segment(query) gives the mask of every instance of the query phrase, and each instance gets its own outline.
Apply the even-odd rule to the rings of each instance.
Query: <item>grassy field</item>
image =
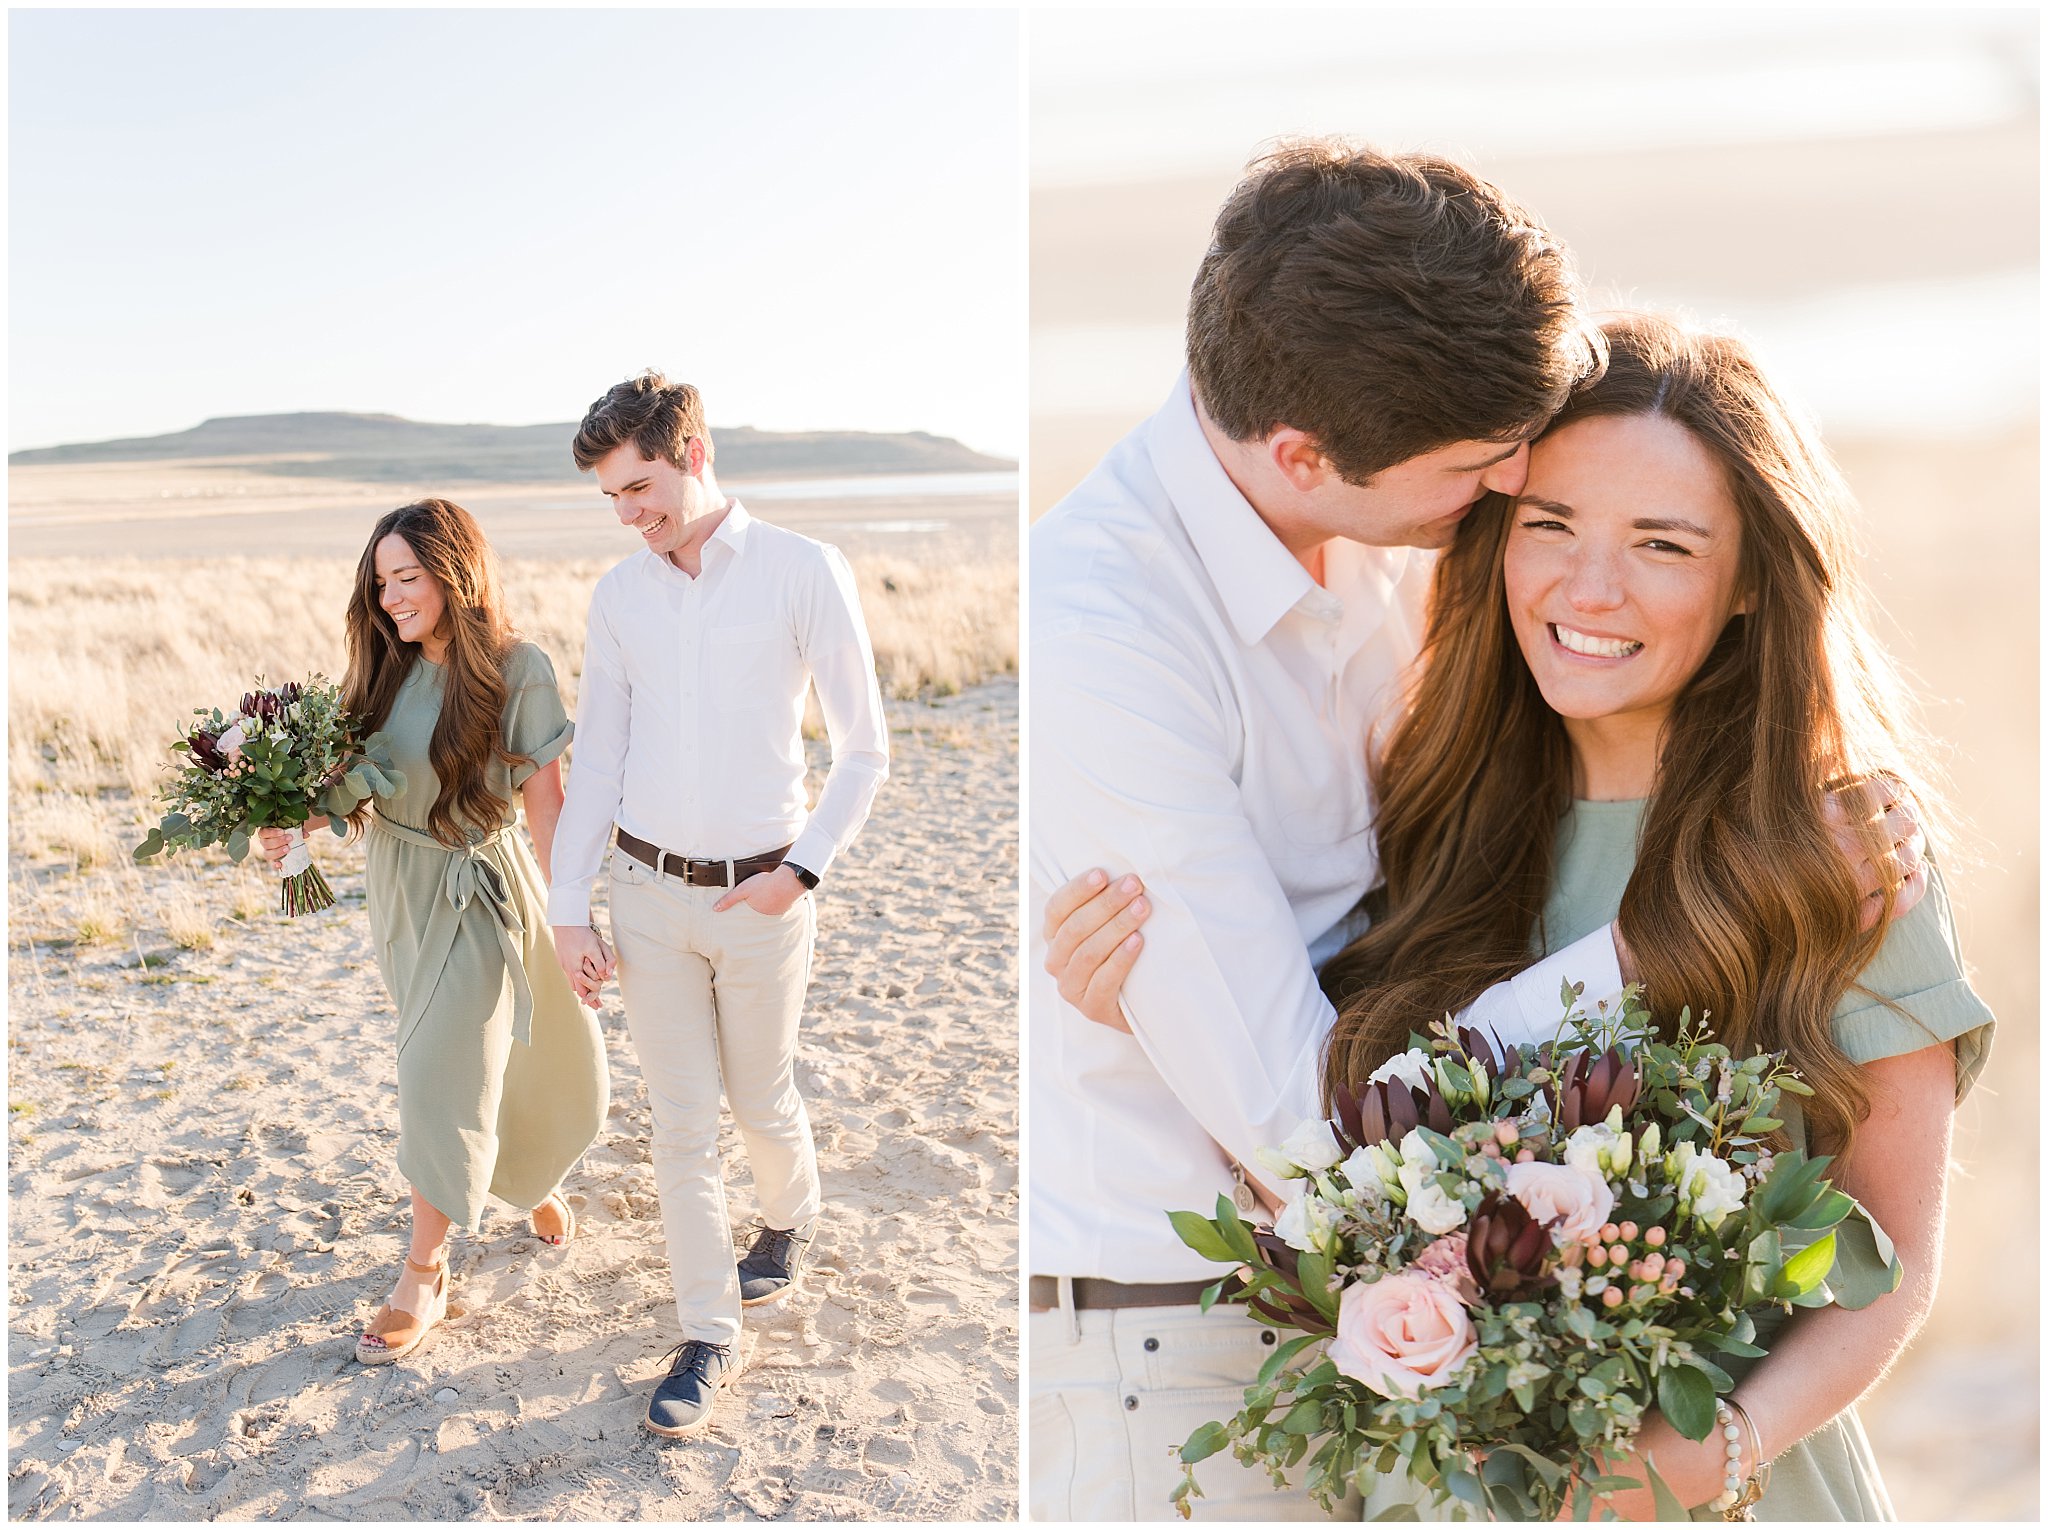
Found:
[[[354,564],[342,558],[73,559],[14,559],[9,594],[9,842],[15,939],[97,942],[169,941],[197,949],[211,943],[221,918],[247,917],[275,896],[269,884],[247,877],[233,907],[217,908],[200,896],[200,868],[220,854],[136,870],[127,853],[155,817],[149,800],[169,761],[166,746],[199,705],[231,704],[259,674],[273,681],[320,672],[338,679],[344,668],[341,622]],[[943,562],[877,555],[854,560],[882,683],[901,728],[917,726],[918,703],[1018,669],[1017,570],[1014,558]],[[519,630],[554,657],[567,704],[574,712],[589,591],[611,560],[512,560],[505,565],[510,607]],[[81,879],[69,873],[98,868],[104,874]]]

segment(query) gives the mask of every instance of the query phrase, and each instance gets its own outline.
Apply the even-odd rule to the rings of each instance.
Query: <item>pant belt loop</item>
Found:
[[[1078,1345],[1081,1338],[1079,1312],[1075,1303],[1072,1277],[1063,1275],[1056,1278],[1057,1295],[1056,1300],[1057,1310],[1062,1314],[1069,1344]]]

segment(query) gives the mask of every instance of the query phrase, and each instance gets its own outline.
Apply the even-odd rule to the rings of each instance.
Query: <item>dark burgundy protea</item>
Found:
[[[1338,1118],[1332,1123],[1342,1150],[1347,1154],[1356,1147],[1399,1141],[1418,1124],[1448,1135],[1455,1126],[1449,1107],[1432,1082],[1427,1088],[1412,1088],[1398,1078],[1366,1083],[1356,1092],[1341,1084],[1331,1091]]]
[[[243,716],[262,720],[267,723],[276,720],[287,707],[297,702],[303,694],[303,688],[298,682],[287,682],[273,690],[251,692],[241,697],[240,710]]]
[[[1487,1194],[1472,1215],[1467,1232],[1466,1262],[1480,1291],[1492,1299],[1513,1299],[1532,1291],[1550,1280],[1543,1267],[1553,1248],[1547,1225],[1534,1219],[1518,1199],[1496,1192]]]
[[[1298,1279],[1299,1252],[1276,1235],[1261,1228],[1253,1228],[1252,1233],[1255,1244],[1266,1256],[1268,1264],[1290,1278]]]
[[[1632,1059],[1619,1048],[1610,1048],[1597,1055],[1586,1052],[1571,1053],[1555,1070],[1552,1082],[1545,1087],[1558,1133],[1567,1133],[1583,1125],[1603,1121],[1616,1105],[1626,1114],[1636,1101],[1640,1088],[1640,1077]]]
[[[1508,1064],[1495,1037],[1488,1031],[1476,1027],[1461,1025],[1456,1027],[1455,1034],[1458,1044],[1470,1059],[1483,1065],[1489,1078],[1497,1081],[1508,1071]]]
[[[195,760],[204,768],[216,774],[225,769],[227,761],[217,748],[218,735],[203,728],[188,734],[186,742]]]
[[[1309,1333],[1325,1333],[1334,1331],[1333,1326],[1306,1297],[1280,1288],[1270,1288],[1247,1298],[1246,1304],[1272,1322]],[[1298,1252],[1276,1236],[1262,1230],[1253,1230],[1254,1240],[1270,1265],[1298,1285],[1300,1280]]]

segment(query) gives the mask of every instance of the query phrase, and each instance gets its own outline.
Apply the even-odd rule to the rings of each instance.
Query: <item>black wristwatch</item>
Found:
[[[784,860],[781,864],[794,872],[807,891],[814,889],[819,885],[819,878],[816,874],[801,866],[789,860]]]

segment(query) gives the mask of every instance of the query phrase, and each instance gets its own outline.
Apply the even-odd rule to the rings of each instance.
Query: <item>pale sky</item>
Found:
[[[651,365],[703,388],[714,428],[928,430],[1007,456],[1021,451],[1023,414],[1021,128],[1016,14],[962,11],[240,11],[16,11],[10,14],[10,449],[174,431],[216,415],[331,409],[511,425],[573,419],[611,383]]]

